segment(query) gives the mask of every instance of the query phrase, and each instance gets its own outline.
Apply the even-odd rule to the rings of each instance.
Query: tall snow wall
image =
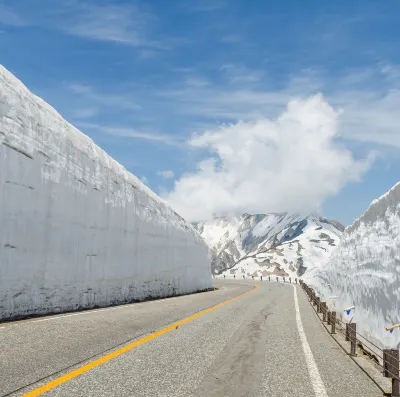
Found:
[[[0,65],[0,320],[52,312],[61,312],[194,292],[211,287],[210,259],[207,246],[191,225],[182,218],[142,183],[83,134],[66,121],[49,105],[34,95],[16,78]]]
[[[333,253],[327,265],[311,274],[307,274],[305,278],[306,282],[314,285],[316,289],[328,303],[330,307],[335,307],[342,320],[348,322],[352,317],[357,326],[357,331],[377,345],[381,347],[393,348],[400,347],[400,329],[395,329],[392,334],[386,331],[385,326],[400,323],[400,182],[388,192],[378,199],[374,200],[366,212],[350,226],[345,229],[340,245]],[[360,339],[367,347],[379,354],[374,347],[361,338]],[[348,315],[343,310],[354,305],[356,309]],[[330,283],[328,287],[322,283]]]

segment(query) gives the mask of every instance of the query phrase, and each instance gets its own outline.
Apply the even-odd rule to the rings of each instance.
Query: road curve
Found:
[[[203,396],[306,396],[331,397],[354,396],[375,397],[383,395],[372,382],[335,343],[317,319],[302,290],[289,284],[245,281],[215,281],[216,291],[116,307],[0,324],[0,396]]]

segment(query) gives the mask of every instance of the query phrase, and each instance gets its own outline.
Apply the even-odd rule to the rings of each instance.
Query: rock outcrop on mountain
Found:
[[[246,215],[215,218],[211,221],[195,222],[193,224],[212,250],[212,270],[214,275],[222,274],[240,277],[244,276],[265,276],[272,275],[301,277],[308,269],[317,268],[323,265],[337,246],[344,228],[339,222],[326,219],[317,215],[302,216],[298,214],[280,213]]]

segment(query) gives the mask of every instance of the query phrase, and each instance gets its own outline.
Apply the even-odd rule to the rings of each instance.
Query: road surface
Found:
[[[332,339],[318,320],[300,287],[275,282],[215,281],[216,291],[109,308],[0,324],[0,396],[164,396],[224,396],[235,397],[288,396],[333,397],[354,396],[373,397],[382,396],[381,392]]]

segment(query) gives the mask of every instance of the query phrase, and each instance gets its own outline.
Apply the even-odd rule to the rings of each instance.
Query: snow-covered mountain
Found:
[[[346,320],[352,316],[357,324],[357,331],[375,343],[383,347],[394,348],[400,348],[400,329],[395,329],[392,334],[384,330],[387,325],[400,323],[400,182],[389,191],[378,199],[373,201],[365,213],[350,226],[345,229],[340,244],[324,267],[308,273],[305,278],[307,283],[313,284],[318,291]],[[354,305],[356,310],[347,316],[343,309]],[[338,298],[330,299],[333,295]]]
[[[344,228],[339,222],[330,220],[314,215],[305,217],[298,214],[280,213],[270,213],[253,215],[245,214],[238,216],[216,218],[210,221],[192,223],[213,251],[212,270],[214,274],[226,274],[237,277],[248,276],[264,276],[273,275],[301,277],[308,269],[317,268],[325,264],[333,249],[337,246]]]

